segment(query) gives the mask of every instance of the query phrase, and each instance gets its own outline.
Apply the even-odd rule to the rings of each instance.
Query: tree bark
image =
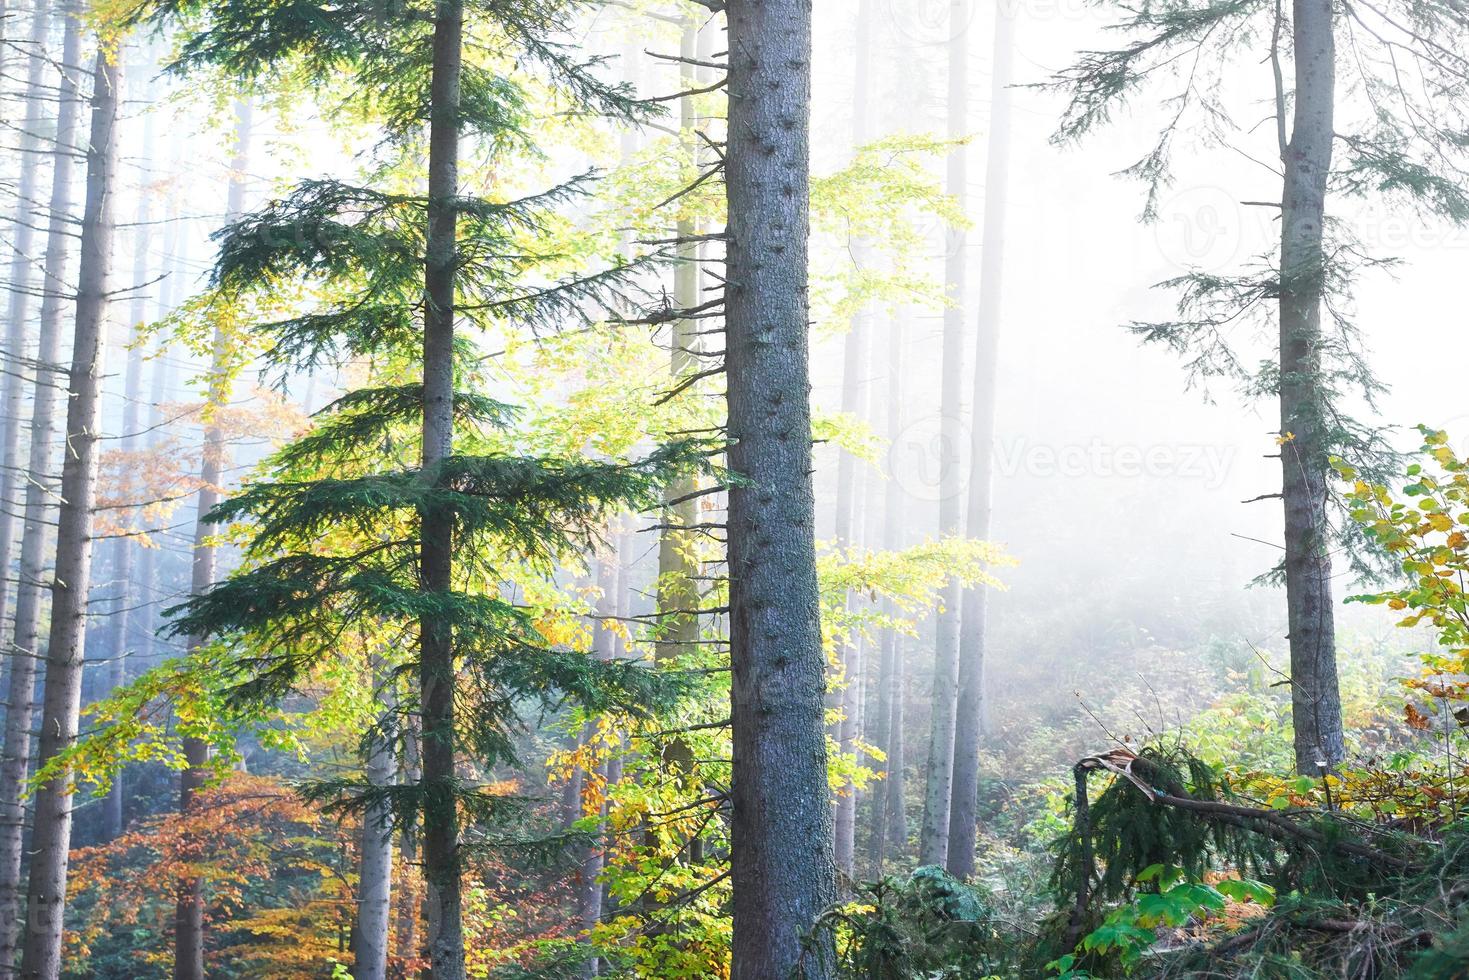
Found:
[[[936,625],[935,658],[929,754],[926,768],[925,803],[920,842],[920,863],[944,866],[948,854],[957,704],[961,587],[952,579],[944,588]],[[967,236],[961,227],[948,230],[945,266],[947,305],[944,312],[941,388],[941,445],[946,457],[941,463],[939,530],[945,537],[962,533],[961,421],[960,389],[963,363],[967,264]],[[963,5],[952,4],[951,35],[948,42],[948,136],[954,140],[968,135],[968,31],[957,21]],[[963,210],[967,199],[967,149],[959,144],[949,154],[945,190]]]
[[[1345,753],[1335,645],[1330,553],[1327,522],[1328,438],[1322,398],[1321,323],[1325,268],[1323,245],[1327,183],[1333,155],[1335,53],[1332,0],[1294,0],[1295,105],[1292,133],[1284,161],[1280,318],[1280,388],[1286,589],[1288,608],[1294,748],[1298,772],[1317,775],[1340,763]]]
[[[463,7],[459,0],[441,0],[436,7],[430,104],[429,194],[425,284],[422,464],[423,479],[437,483],[443,465],[453,452],[455,271],[457,262],[457,211]],[[454,636],[445,623],[433,617],[420,620],[420,702],[422,717],[422,797],[424,865],[427,890],[429,955],[433,980],[464,980],[466,972],[461,913],[459,828],[456,769]],[[421,587],[430,592],[448,592],[452,587],[453,514],[427,507],[421,514]]]
[[[200,477],[192,552],[190,595],[200,596],[217,581],[217,553],[211,539],[215,529],[206,517],[220,502],[228,452],[223,431],[214,413],[228,400],[222,385],[228,369],[229,339],[218,329],[213,337],[208,399],[205,408]],[[176,907],[174,972],[175,980],[204,980],[204,898],[201,880],[186,879],[179,881]],[[226,209],[226,223],[243,213],[244,173],[248,160],[252,110],[248,102],[235,102],[235,131]],[[209,776],[210,746],[204,739],[190,736],[182,740],[187,767],[180,775],[179,812],[188,813]],[[205,638],[190,636],[188,646],[191,654],[201,646]]]
[[[5,338],[5,373],[0,378],[0,406],[3,410],[0,438],[0,629],[4,629],[12,611],[11,557],[15,544],[18,504],[18,478],[21,456],[22,403],[25,391],[27,332],[32,284],[32,271],[35,230],[43,217],[36,205],[41,170],[31,158],[38,158],[39,134],[46,121],[46,96],[42,88],[47,60],[44,49],[50,22],[48,4],[36,3],[31,21],[25,83],[25,113],[18,138],[17,153],[19,168],[16,184],[17,202],[11,237],[13,252],[9,281],[10,297]]]
[[[62,314],[69,299],[62,284],[69,282],[74,164],[82,98],[75,68],[81,61],[81,25],[73,3],[56,9],[65,22],[61,64],[72,67],[61,73],[56,123],[56,139],[43,266],[45,279],[50,285],[42,294],[17,589],[13,638],[9,651],[10,682],[3,757],[0,761],[0,971],[12,972],[20,933],[22,844],[27,812],[22,802],[31,756],[35,703],[34,693],[40,653],[39,636],[51,534],[50,517],[57,490],[55,476],[57,407],[65,373],[60,363],[62,344]]]
[[[74,743],[77,733],[84,655],[84,636],[92,553],[91,524],[97,474],[97,442],[114,228],[113,198],[116,157],[116,127],[122,77],[119,51],[99,50],[95,60],[90,139],[87,151],[86,201],[81,232],[75,326],[57,540],[57,551],[39,741],[39,762],[43,766]],[[21,977],[54,980],[60,972],[72,811],[72,773],[64,765],[35,792],[32,858],[27,895],[27,928],[23,947]]]
[[[991,120],[988,134],[980,291],[971,411],[970,475],[966,534],[971,539],[988,540],[991,526],[996,397],[1006,211],[1008,193],[1011,98],[1009,87],[1013,69],[1014,13],[1009,3],[996,4],[991,90]],[[985,652],[989,589],[979,586],[965,589],[961,607],[959,687],[947,871],[959,879],[967,879],[974,873],[980,747],[986,729]]]
[[[152,196],[147,186],[139,187],[133,242],[132,287],[134,291],[129,309],[130,341],[127,352],[120,429],[120,446],[127,454],[136,452],[140,444],[139,435],[143,378],[145,362],[141,341],[147,314],[149,290],[144,287],[149,272]],[[134,560],[136,544],[129,536],[118,536],[113,543],[113,576],[117,593],[110,619],[112,656],[108,670],[108,689],[114,691],[126,682],[128,655],[132,632],[143,617],[134,618],[133,611],[142,596],[134,581]],[[104,803],[103,840],[111,841],[121,834],[124,826],[125,768],[118,768]],[[149,111],[144,118],[142,167],[145,177],[149,174],[153,141],[153,115]],[[124,475],[120,494],[125,502],[130,501],[135,491],[130,478]],[[145,86],[142,101],[151,105],[154,86],[150,83]],[[125,463],[126,472],[130,473],[135,463],[130,460]]]
[[[871,310],[865,307],[853,315],[845,344],[841,401],[841,412],[859,418],[866,415]],[[853,101],[853,150],[860,151],[871,139],[870,85],[872,0],[860,0],[857,7]],[[841,752],[851,752],[860,735],[858,726],[861,662],[861,642],[852,642],[840,650],[845,685],[840,694],[842,717],[837,730],[837,739]],[[857,546],[857,477],[854,456],[841,451],[838,458],[835,538],[837,546],[850,549]],[[857,793],[854,787],[836,800],[834,819],[835,857],[838,870],[850,878],[854,873],[854,859]],[[849,243],[854,264],[860,268],[868,259],[868,242],[856,237]]]
[[[814,540],[808,327],[809,146],[811,15],[810,0],[747,0],[728,7],[729,97],[726,187],[728,208],[727,387],[730,468],[742,478],[729,492],[729,552],[733,751],[732,780],[733,980],[770,980],[788,975],[801,957],[801,938],[834,896],[834,866],[823,716],[824,674]],[[810,978],[827,976],[827,965],[806,959]]]
[[[393,830],[390,806],[381,802],[364,811],[360,842],[357,908],[352,936],[353,980],[386,980],[390,913],[392,908]],[[396,766],[391,741],[385,738],[373,738],[366,762],[366,778],[371,787],[387,787],[393,782]],[[374,678],[380,689],[389,690],[392,682],[380,665],[375,665]]]

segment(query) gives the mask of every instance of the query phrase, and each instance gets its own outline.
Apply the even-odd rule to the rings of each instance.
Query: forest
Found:
[[[1150,978],[1469,979],[1469,410],[1462,367],[1469,264],[1469,4],[1441,0],[0,0],[0,613],[0,979],[964,980]]]

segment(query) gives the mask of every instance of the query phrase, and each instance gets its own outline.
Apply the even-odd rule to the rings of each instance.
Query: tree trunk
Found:
[[[959,627],[962,588],[952,579],[944,588],[936,625],[935,660],[929,752],[926,774],[924,815],[920,843],[920,862],[926,865],[945,865],[949,846],[950,803],[952,795],[955,729],[957,708]],[[965,300],[967,264],[967,236],[962,228],[951,228],[946,235],[946,292],[949,303],[944,312],[941,390],[941,447],[947,458],[941,460],[939,532],[947,537],[961,533],[961,415],[960,390],[964,352]],[[952,140],[968,135],[968,32],[958,20],[963,5],[952,4],[951,36],[948,43],[948,134]],[[945,189],[963,211],[967,197],[967,149],[959,144],[949,154]]]
[[[693,477],[681,477],[668,485],[664,492],[663,527],[659,540],[658,615],[654,658],[661,662],[692,650],[700,636],[699,616],[689,611],[699,608],[697,532],[677,530],[699,523],[699,500],[691,496],[698,487]],[[699,230],[692,218],[684,217],[677,224],[677,263],[674,268],[674,305],[681,310],[691,309],[700,304],[699,244],[691,240]],[[698,320],[680,319],[673,322],[670,337],[670,379],[675,387],[698,371]],[[691,15],[684,20],[681,37],[680,84],[687,90],[697,86],[696,67],[689,62],[697,58],[698,24]],[[696,170],[700,165],[693,98],[680,99],[680,146],[685,159]]]
[[[1303,774],[1319,774],[1340,763],[1345,753],[1337,670],[1327,517],[1328,427],[1322,411],[1321,322],[1324,281],[1323,243],[1327,182],[1333,155],[1335,54],[1332,0],[1294,0],[1295,101],[1292,134],[1284,160],[1280,319],[1280,386],[1286,591],[1288,607],[1294,744],[1297,769]]]
[[[228,369],[229,339],[218,329],[214,335],[207,402],[204,411],[200,479],[193,543],[190,594],[200,596],[215,583],[217,575],[216,550],[210,539],[216,530],[206,517],[219,504],[228,451],[215,411],[228,400],[222,385]],[[179,881],[176,907],[174,972],[175,980],[203,980],[204,976],[204,896],[200,879],[187,879]],[[236,123],[227,198],[226,223],[243,213],[244,173],[248,159],[251,119],[250,104],[242,101],[235,104]],[[187,767],[180,775],[179,812],[188,813],[209,775],[210,745],[198,737],[184,737],[183,745]],[[189,637],[189,652],[196,651],[204,641],[202,637]]]
[[[841,404],[841,412],[860,419],[866,412],[871,310],[864,307],[853,315],[845,344]],[[871,0],[859,0],[856,16],[856,40],[853,101],[853,145],[858,151],[870,141],[871,119],[869,102],[871,50]],[[842,716],[836,736],[842,752],[851,752],[860,735],[858,725],[861,660],[861,644],[854,642],[840,650],[845,685],[840,694]],[[838,460],[835,539],[838,547],[851,549],[857,546],[857,477],[854,456],[840,451]],[[836,800],[834,821],[836,867],[849,878],[854,874],[854,855],[857,793],[853,787]],[[849,244],[854,264],[860,269],[868,260],[868,242],[856,237]]]
[[[399,828],[400,865],[404,870],[402,887],[399,891],[395,933],[396,947],[401,957],[417,957],[423,952],[419,947],[419,924],[422,901],[418,884],[419,853],[417,828],[409,821]],[[404,719],[402,780],[408,785],[417,785],[421,779],[420,735],[416,719],[410,715]]]
[[[146,186],[139,189],[133,240],[132,297],[129,313],[131,332],[127,353],[120,430],[120,447],[129,454],[138,451],[143,377],[145,362],[141,339],[147,315],[149,291],[144,285],[148,278],[152,196]],[[137,545],[129,536],[118,536],[113,543],[113,568],[117,597],[110,617],[112,658],[108,669],[108,689],[115,690],[126,683],[128,655],[132,632],[143,617],[133,617],[134,607],[141,601],[142,593],[134,584],[134,558]],[[103,840],[111,841],[121,834],[124,826],[124,767],[114,774],[111,788],[104,802]],[[147,112],[144,118],[142,167],[145,175],[149,173],[153,140],[153,113]],[[124,476],[121,497],[129,502],[136,492],[129,477]],[[154,85],[145,85],[142,101],[151,105]],[[126,473],[130,473],[136,464],[130,459],[124,464]]]
[[[973,539],[988,540],[991,522],[997,373],[1006,210],[1008,191],[1011,96],[1009,89],[1013,66],[1014,14],[1008,3],[996,5],[991,91],[991,120],[988,135],[980,292],[971,416],[970,475],[966,534]],[[986,723],[985,658],[988,590],[981,586],[965,590],[961,608],[959,688],[947,870],[957,878],[966,879],[974,873],[980,747]]]
[[[42,295],[22,529],[13,639],[9,652],[10,682],[3,757],[0,761],[0,970],[11,971],[19,937],[23,835],[27,816],[22,800],[30,762],[35,703],[34,693],[40,653],[39,635],[45,586],[47,554],[51,538],[50,516],[56,495],[56,412],[65,374],[60,364],[62,344],[62,314],[69,299],[62,284],[69,282],[73,164],[81,111],[81,97],[76,70],[61,73],[56,125],[56,139],[43,268],[45,281],[51,284]],[[81,26],[72,4],[56,9],[65,22],[61,64],[74,67],[81,62]]]
[[[41,168],[34,161],[39,158],[39,133],[46,121],[46,97],[42,87],[46,67],[45,44],[50,22],[48,4],[36,3],[31,21],[25,84],[25,114],[18,137],[17,154],[19,172],[16,184],[16,211],[11,233],[12,260],[9,281],[10,296],[5,341],[5,373],[0,378],[0,406],[3,410],[3,432],[0,436],[0,631],[11,615],[11,556],[15,546],[18,487],[21,453],[22,405],[25,389],[27,331],[33,275],[35,229],[43,217],[36,205]]]
[[[164,604],[164,591],[161,586],[158,560],[160,548],[156,547],[141,548],[137,580],[143,600],[138,611],[139,661],[145,668],[153,666],[158,616],[157,612]],[[154,310],[155,319],[161,320],[175,308],[179,300],[188,259],[188,237],[181,233],[179,208],[176,201],[169,209],[164,237],[163,257],[164,277],[160,284]],[[173,368],[162,354],[164,343],[160,338],[155,343],[148,401],[150,407],[147,448],[154,451],[162,441],[165,422],[163,406],[173,391]],[[172,172],[179,170],[181,155],[177,146],[172,154]],[[161,528],[151,527],[149,531],[158,532]]]
[[[437,483],[442,465],[452,455],[454,383],[453,351],[457,220],[459,119],[463,12],[461,0],[441,0],[436,7],[430,101],[430,148],[424,344],[422,467],[423,479]],[[422,719],[422,795],[424,866],[427,890],[430,962],[434,980],[465,980],[465,958],[461,917],[459,823],[456,798],[455,673],[454,637],[447,625],[435,617],[421,619],[420,696]],[[428,592],[448,592],[452,586],[453,514],[428,507],[421,512],[421,586]]]
[[[599,619],[594,622],[592,656],[599,661],[610,661],[616,656],[617,636],[606,624],[607,618],[617,616],[621,577],[615,537],[597,561],[597,585],[600,593],[595,608]],[[600,880],[606,860],[602,841],[592,842],[581,851],[579,863],[578,908],[580,925],[583,930],[592,930],[601,921],[603,892]],[[593,955],[583,965],[583,977],[596,977],[600,972],[599,959]],[[588,720],[583,732],[583,743],[595,733],[595,723]],[[598,774],[606,780],[610,759],[600,764]],[[597,832],[599,836],[605,829],[605,823],[599,821]]]
[[[879,666],[877,715],[873,727],[873,743],[884,751],[884,783],[874,792],[872,836],[869,847],[874,876],[881,877],[888,852],[888,845],[902,817],[902,724],[900,639],[897,630],[888,629],[882,635]],[[890,440],[896,440],[902,428],[904,344],[900,323],[893,321],[889,323],[887,360],[888,382],[886,397],[886,431]],[[885,487],[881,545],[886,552],[901,549],[904,505],[903,490],[891,473]],[[884,602],[884,612],[892,616],[896,611],[892,601]],[[900,839],[907,839],[905,825],[901,830]]]
[[[75,324],[57,541],[57,551],[39,741],[39,759],[42,766],[74,743],[77,733],[84,656],[83,643],[92,552],[91,525],[97,473],[97,441],[114,227],[112,211],[116,157],[116,126],[122,78],[119,50],[101,50],[95,58],[90,140],[87,151],[86,205],[82,221]],[[33,835],[21,977],[54,980],[60,972],[72,811],[72,777],[69,767],[64,767],[41,785],[35,794]]]
[[[380,802],[364,811],[360,845],[357,908],[352,936],[353,980],[386,980],[390,913],[392,904],[393,831],[390,806]],[[396,766],[391,740],[374,737],[366,761],[366,779],[372,787],[388,787],[394,779]],[[380,689],[390,691],[392,682],[380,665],[375,665],[374,678]]]
[[[728,562],[730,579],[733,749],[732,780],[733,980],[768,980],[787,976],[801,957],[801,939],[834,896],[834,866],[823,717],[824,671],[814,544],[808,327],[809,146],[811,14],[810,0],[763,0],[728,7],[729,74],[728,147],[726,162],[728,217],[727,362],[729,463],[741,479],[729,492]],[[811,978],[825,977],[827,966],[807,958]]]

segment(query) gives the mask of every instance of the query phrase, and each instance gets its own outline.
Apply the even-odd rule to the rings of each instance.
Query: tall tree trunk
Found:
[[[429,185],[424,342],[422,469],[424,479],[437,483],[442,465],[452,455],[454,384],[453,350],[457,227],[458,161],[463,12],[461,0],[440,0],[436,9],[431,90]],[[456,794],[455,679],[454,637],[447,625],[437,618],[421,619],[420,698],[422,721],[422,795],[424,862],[429,912],[429,951],[433,980],[465,980],[465,961],[461,913],[459,829]],[[427,507],[421,514],[421,586],[431,593],[451,590],[453,514]]]
[[[729,492],[728,566],[730,578],[733,754],[732,781],[733,979],[764,980],[787,976],[801,956],[801,938],[834,896],[834,865],[823,716],[824,670],[814,543],[808,325],[809,148],[811,9],[809,0],[767,0],[728,7],[729,95],[726,182],[728,210],[727,362],[729,463],[741,479]],[[825,963],[809,963],[812,978],[826,976]]]
[[[356,915],[352,934],[353,980],[386,980],[390,913],[392,906],[393,831],[390,807],[384,802],[367,808],[363,815],[359,853],[359,878]],[[367,782],[374,787],[388,787],[394,779],[396,766],[391,739],[374,737],[365,765]],[[391,712],[391,686],[393,682],[380,664],[374,664],[374,677],[379,689],[390,693],[384,698]]]
[[[993,454],[1006,209],[1008,193],[1011,98],[1009,87],[1013,69],[1014,11],[1009,3],[996,4],[991,90],[991,113],[987,154],[980,290],[971,415],[970,474],[966,533],[971,539],[988,540],[992,512]],[[947,870],[957,878],[966,879],[974,873],[980,749],[986,722],[985,659],[988,590],[981,586],[965,590],[961,607],[959,688]]]
[[[693,527],[699,519],[696,479],[690,476],[672,481],[664,491],[663,525],[659,539],[658,616],[654,657],[660,662],[691,651],[701,635],[699,617],[691,611],[699,607],[697,532],[676,529]],[[692,218],[684,217],[677,222],[677,263],[674,269],[674,306],[683,311],[699,306],[700,282],[699,244],[691,239],[700,231]],[[670,378],[675,387],[698,371],[698,320],[680,319],[673,322],[670,337]],[[697,60],[698,26],[692,14],[684,20],[681,37],[680,82],[685,89],[695,88],[698,80],[693,60]],[[680,146],[684,159],[697,171],[702,159],[698,152],[693,97],[680,99]]]
[[[129,312],[131,331],[126,361],[121,419],[121,449],[130,454],[138,450],[143,378],[145,361],[141,340],[147,315],[149,291],[144,285],[147,280],[150,260],[152,195],[146,185],[150,172],[153,137],[153,114],[149,111],[144,118],[142,171],[144,180],[139,188],[133,242],[132,287],[134,291]],[[117,597],[110,617],[112,658],[109,665],[108,688],[114,691],[126,682],[128,653],[133,631],[143,617],[133,617],[133,611],[143,595],[134,582],[134,558],[137,545],[132,538],[122,535],[113,541],[113,568]],[[118,769],[104,804],[103,839],[110,841],[120,835],[124,825],[124,769]],[[128,502],[135,492],[131,479],[124,475],[121,497]],[[150,83],[144,87],[143,101],[151,105],[154,86]],[[130,460],[124,464],[126,473],[130,473],[135,464]]]
[[[22,801],[31,755],[35,703],[34,692],[40,654],[39,637],[51,532],[50,517],[56,494],[55,463],[57,454],[56,417],[65,372],[60,363],[62,344],[62,315],[70,298],[63,292],[68,281],[72,226],[72,187],[81,102],[76,66],[81,62],[81,26],[73,4],[56,8],[64,23],[62,65],[57,112],[54,164],[47,216],[47,238],[43,262],[44,278],[49,285],[42,293],[36,362],[13,637],[8,654],[10,681],[3,757],[0,761],[0,972],[13,970],[21,920],[22,841],[27,817]]]
[[[866,412],[871,310],[864,308],[853,314],[845,344],[841,401],[841,412],[860,419]],[[857,7],[853,101],[853,145],[857,152],[870,141],[871,117],[869,102],[871,64],[872,0],[860,0]],[[840,650],[845,684],[840,697],[842,716],[837,733],[841,752],[852,752],[859,736],[858,724],[861,663],[861,642],[852,642]],[[857,477],[854,457],[842,451],[838,460],[835,538],[838,547],[853,549],[857,544]],[[835,857],[838,870],[850,878],[854,872],[854,856],[857,792],[853,787],[836,800],[834,819]],[[861,269],[868,259],[868,242],[858,237],[849,242],[854,263]]]
[[[39,742],[39,761],[42,766],[75,743],[77,733],[84,655],[83,644],[92,553],[91,524],[97,474],[97,442],[114,228],[113,199],[116,160],[116,127],[122,79],[120,51],[99,47],[95,62],[87,163],[86,200],[81,232],[76,313],[54,579]],[[27,927],[23,948],[21,977],[54,980],[60,972],[72,811],[71,769],[64,765],[36,791],[31,865],[27,895]]]
[[[395,943],[401,957],[416,957],[420,955],[419,928],[422,899],[419,886],[419,837],[414,822],[404,822],[399,829],[400,864],[404,871],[402,885],[397,900],[398,908],[395,927]],[[410,715],[404,719],[402,779],[406,785],[417,785],[421,779],[420,733],[417,720]]]
[[[926,865],[945,865],[948,851],[957,703],[961,587],[952,579],[944,588],[936,625],[935,660],[929,752],[926,773],[924,814],[920,843],[920,861]],[[964,355],[965,295],[967,272],[967,236],[962,228],[952,228],[947,232],[945,270],[948,305],[944,311],[941,390],[941,446],[946,458],[941,461],[939,521],[941,535],[961,534],[961,415],[960,390]],[[948,134],[952,140],[968,135],[968,30],[959,22],[963,4],[950,4],[951,20],[948,47]],[[945,189],[963,211],[967,197],[967,149],[960,144],[949,154]]]
[[[878,699],[872,739],[885,755],[883,783],[874,794],[872,835],[869,846],[874,875],[881,877],[896,823],[902,818],[902,725],[900,640],[897,630],[889,629],[882,634],[878,681]],[[890,440],[896,440],[902,427],[904,345],[900,323],[895,320],[889,322],[887,359],[888,379],[886,398],[886,431]],[[891,473],[885,487],[881,546],[886,551],[896,551],[902,547],[903,491]],[[897,610],[888,599],[884,604],[884,612],[892,616]],[[901,839],[907,838],[905,826],[901,832]]]
[[[1338,764],[1345,755],[1336,655],[1327,514],[1328,439],[1322,394],[1321,321],[1325,270],[1323,244],[1327,183],[1333,156],[1335,55],[1332,0],[1293,0],[1295,98],[1292,134],[1284,153],[1284,167],[1280,315],[1280,386],[1286,587],[1288,608],[1294,750],[1298,772],[1317,775]]]
[[[220,501],[228,450],[216,413],[229,398],[222,379],[227,377],[230,339],[217,329],[213,338],[208,396],[204,410],[199,491],[191,556],[190,595],[200,596],[217,581],[217,551],[211,539],[215,529],[206,517]],[[204,900],[202,880],[191,878],[178,881],[175,925],[174,980],[203,980],[205,975],[204,954]],[[235,102],[235,129],[226,210],[226,223],[243,213],[244,173],[248,164],[252,109],[247,101]],[[187,737],[182,742],[187,767],[180,775],[179,812],[188,814],[209,776],[210,746],[203,738]],[[190,636],[188,642],[190,653],[198,650],[205,638]]]
[[[606,662],[615,658],[617,650],[617,634],[606,625],[617,613],[622,578],[615,535],[597,561],[597,583],[599,594],[595,609],[598,619],[594,622],[592,655],[596,660]],[[579,862],[578,911],[581,929],[589,931],[600,922],[602,915],[603,888],[600,880],[605,862],[604,844],[595,839],[582,849]],[[593,955],[583,965],[583,977],[596,977],[600,972],[599,958]],[[583,742],[589,741],[597,729],[594,721],[587,721],[583,733]],[[604,760],[599,766],[596,774],[607,780],[609,760]],[[599,821],[597,831],[599,836],[605,831],[605,822]]]
[[[10,292],[5,340],[4,373],[0,377],[0,408],[3,412],[0,434],[0,631],[11,615],[11,558],[15,545],[18,505],[18,482],[21,455],[22,405],[26,387],[24,377],[27,370],[28,325],[36,228],[43,218],[36,204],[42,167],[35,165],[39,157],[39,134],[46,120],[46,96],[42,88],[47,60],[44,49],[50,20],[48,4],[37,2],[31,21],[25,80],[25,111],[16,148],[19,172],[16,184],[16,208],[11,234],[12,259],[8,285]],[[8,34],[8,23],[0,26]],[[0,42],[0,48],[9,47],[8,43]]]
[[[143,598],[137,611],[139,644],[137,654],[140,664],[152,667],[155,649],[158,612],[165,604],[165,593],[160,580],[159,555],[160,547],[141,548],[137,578],[138,588]],[[154,319],[161,320],[175,308],[181,295],[189,248],[187,236],[182,233],[180,210],[176,200],[168,211],[162,258],[164,277],[160,283],[154,310]],[[147,448],[155,451],[162,442],[165,422],[163,406],[173,392],[174,370],[164,355],[165,343],[161,338],[155,340],[148,399],[149,409]],[[181,154],[174,151],[172,171],[177,173]]]

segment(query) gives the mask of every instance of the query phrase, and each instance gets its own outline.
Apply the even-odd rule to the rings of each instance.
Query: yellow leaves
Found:
[[[1435,512],[1427,515],[1427,522],[1433,530],[1444,532],[1449,532],[1453,526],[1453,521],[1448,515],[1441,512]]]

